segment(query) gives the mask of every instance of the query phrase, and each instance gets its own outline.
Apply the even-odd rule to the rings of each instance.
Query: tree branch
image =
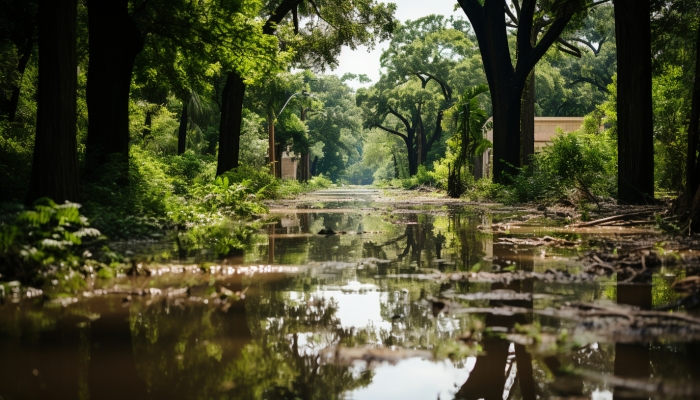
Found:
[[[314,0],[307,0],[312,6],[314,9],[319,19],[323,21],[330,26],[336,30],[338,30],[338,28],[322,17],[319,7],[317,5]]]
[[[270,35],[274,34],[276,30],[276,26],[285,18],[288,13],[298,6],[303,0],[283,0],[270,16],[263,27],[263,33]]]
[[[484,11],[483,7],[478,0],[458,0],[458,3],[463,10],[467,16],[475,31],[478,29],[483,29],[483,11]]]
[[[405,126],[407,130],[411,130],[411,126],[408,120],[397,112],[397,111],[392,108],[393,107],[388,106],[388,110],[391,114],[395,116],[401,120]]]
[[[577,57],[577,58],[581,58],[581,52],[579,48],[567,42],[564,39],[558,38],[555,40],[569,50],[562,49],[564,48],[559,47],[560,50],[573,55]]]
[[[607,38],[603,37],[599,44],[597,50],[592,43],[586,40],[578,38],[567,38],[566,40],[579,42],[587,46],[594,54],[596,56],[598,55],[604,43],[606,42]]]
[[[579,77],[579,78],[571,82],[568,86],[570,87],[576,84],[584,82],[591,84],[597,87],[598,89],[607,94],[609,91],[606,87],[600,84],[589,78],[583,77]]]
[[[424,89],[431,78],[429,76],[428,79],[426,79],[422,76],[420,72],[414,72],[413,75],[415,75],[421,80],[422,84],[422,88]]]
[[[379,124],[375,124],[374,126],[387,132],[395,135],[401,137],[404,141],[408,141],[408,137],[405,135],[397,131],[383,126]]]
[[[517,15],[520,16],[521,12],[519,1],[520,0],[513,0],[511,1],[514,6]]]
[[[517,46],[518,60],[520,60],[521,53],[527,58],[535,44],[531,44],[531,34],[533,27],[533,22],[536,5],[536,0],[523,0],[523,3],[520,15],[520,21],[518,25],[517,40]]]
[[[429,73],[422,71],[414,73],[417,75],[419,74],[428,76],[430,78],[426,82],[432,79],[436,81],[441,87],[443,94],[444,98],[448,101],[452,99],[452,90],[450,86],[443,80]],[[425,88],[425,85],[422,86]]]
[[[513,23],[517,25],[518,23],[518,18],[514,15],[510,9],[507,4],[504,4],[504,9],[506,13]]]
[[[516,67],[516,74],[524,75],[520,78],[524,79],[560,35],[563,31],[575,12],[574,4],[578,0],[571,0],[561,7],[565,9],[552,23],[550,27],[539,42],[529,53],[526,57],[518,57],[518,61]],[[521,21],[525,18],[521,14]],[[534,0],[530,0],[533,4]]]

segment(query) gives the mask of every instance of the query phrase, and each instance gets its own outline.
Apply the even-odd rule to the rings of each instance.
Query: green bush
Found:
[[[0,186],[3,188],[0,191],[0,201],[7,201],[22,202],[27,191],[30,178],[33,153],[33,137],[25,131],[29,128],[16,123],[10,123],[6,121],[0,121]]]
[[[617,154],[616,143],[607,133],[593,134],[580,132],[564,133],[560,132],[553,140],[552,144],[544,148],[533,156],[530,167],[522,168],[518,176],[512,178],[512,187],[514,199],[521,202],[547,200],[557,200],[568,197],[572,191],[588,192],[595,196],[615,196],[617,189]]]
[[[97,229],[91,228],[86,218],[79,213],[80,204],[68,203],[58,205],[49,199],[43,198],[36,201],[33,209],[20,212],[13,223],[0,225],[0,273],[5,277],[16,278],[25,281],[31,281],[42,274],[63,274],[82,267],[92,256],[86,245],[101,235]]]
[[[277,197],[280,185],[280,181],[275,178],[267,167],[261,168],[246,165],[242,165],[234,169],[223,174],[222,177],[227,177],[231,183],[241,183],[246,182],[246,184],[252,192],[257,194],[262,199],[269,199]]]

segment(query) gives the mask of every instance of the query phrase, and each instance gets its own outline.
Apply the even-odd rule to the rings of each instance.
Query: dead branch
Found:
[[[625,221],[635,217],[647,216],[653,214],[655,210],[647,210],[631,213],[618,215],[604,218],[593,221],[572,225],[572,227],[587,227],[603,225],[603,224],[615,221]]]

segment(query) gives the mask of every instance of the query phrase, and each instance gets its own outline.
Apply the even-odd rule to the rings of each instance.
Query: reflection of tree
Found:
[[[486,240],[485,235],[476,228],[481,223],[480,216],[472,213],[463,212],[451,214],[449,218],[449,231],[455,238],[455,254],[457,259],[464,269],[469,269],[473,265],[481,260],[485,254],[485,250],[484,245]]]
[[[279,365],[287,368],[294,373],[286,384],[271,386],[264,397],[272,399],[333,399],[342,398],[343,393],[368,385],[371,381],[373,374],[369,371],[357,375],[350,366],[322,362],[320,350],[335,345],[355,346],[365,344],[370,338],[367,332],[359,332],[354,329],[343,329],[337,316],[337,304],[322,298],[313,298],[309,292],[294,292],[300,294],[301,298],[294,300],[289,297],[289,290],[300,284],[295,278],[268,284],[259,283],[255,289],[261,294],[250,299],[247,307],[251,322],[255,321],[251,327],[254,335],[265,350],[266,358],[258,362],[264,362],[274,358]]]
[[[505,339],[486,336],[482,342],[483,354],[477,357],[477,361],[468,379],[462,386],[455,396],[456,399],[503,399],[505,389],[510,393],[518,386],[523,399],[536,399],[536,391],[534,377],[532,356],[527,352],[525,346],[518,344],[513,345],[515,352],[514,357],[517,368],[516,380],[519,384],[513,383],[510,387],[506,386],[513,364],[509,350],[511,343]],[[516,264],[520,270],[532,271],[533,267],[532,258],[532,251],[518,252],[509,246],[494,245],[494,263],[503,268],[511,267]],[[502,331],[511,331],[516,324],[524,325],[529,322],[524,314],[518,314],[510,316],[487,314],[485,321],[487,329]],[[514,281],[508,285],[497,283],[491,285],[491,290],[508,289],[518,292],[533,293],[531,280],[524,281]],[[492,307],[501,305],[532,308],[532,300],[506,301],[492,301],[488,304]]]
[[[439,285],[431,282],[415,281],[401,281],[397,282],[387,282],[388,293],[382,297],[380,310],[382,318],[387,321],[391,321],[391,328],[387,330],[380,330],[379,335],[381,344],[387,346],[397,346],[416,349],[434,350],[442,341],[452,339],[464,331],[466,315],[459,318],[443,314],[433,316],[431,303],[425,298],[439,291]]]
[[[615,343],[615,352],[614,371],[615,375],[630,378],[636,378],[647,379],[650,375],[650,348],[649,344],[631,344]],[[617,303],[636,306],[644,310],[650,310],[652,307],[652,278],[650,274],[640,274],[634,277],[631,282],[627,282],[631,277],[625,272],[617,273]],[[637,399],[648,398],[648,396],[638,397],[631,396],[627,391],[616,388],[614,391],[614,399],[625,398]]]
[[[226,307],[226,312],[215,306],[165,298],[151,305],[140,302],[131,305],[130,321],[131,337],[133,344],[133,352],[139,376],[146,382],[149,392],[156,398],[181,398],[204,399],[218,397],[222,390],[241,390],[227,384],[230,380],[226,372],[232,370],[244,348],[253,340],[246,320],[245,300],[234,301]],[[236,291],[241,290],[241,282],[239,277],[236,281],[227,282],[226,288]]]
[[[322,362],[319,350],[327,346],[340,344],[353,345],[364,344],[368,337],[355,331],[342,329],[336,315],[337,304],[320,299],[312,299],[309,294],[299,300],[290,299],[288,290],[296,285],[306,286],[294,278],[265,283],[258,281],[248,292],[250,296],[222,308],[221,306],[185,303],[164,299],[149,306],[143,303],[133,304],[130,321],[133,350],[139,377],[145,381],[153,398],[187,398],[198,399],[221,398],[252,399],[327,399],[340,398],[344,392],[367,385],[371,381],[372,373],[354,373],[351,367]],[[243,287],[239,278],[224,285],[235,292]]]

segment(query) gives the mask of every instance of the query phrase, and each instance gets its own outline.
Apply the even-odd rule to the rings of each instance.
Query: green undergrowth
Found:
[[[474,179],[470,171],[463,170],[460,177],[461,184],[466,190],[461,197],[470,201],[484,201],[511,204],[532,202],[545,203],[554,203],[565,201],[585,207],[615,197],[617,190],[617,148],[615,139],[610,132],[600,132],[584,128],[580,131],[569,133],[559,132],[550,145],[533,155],[529,166],[518,169],[518,174],[508,177],[509,184],[494,183],[490,178]],[[427,186],[440,190],[447,190],[449,168],[443,159],[434,163],[432,171],[420,165],[416,175],[403,179],[380,182],[376,186],[414,189]]]
[[[307,183],[277,180],[266,168],[255,168],[244,165],[216,177],[216,160],[213,156],[199,155],[190,152],[177,156],[163,156],[133,145],[128,165],[113,159],[99,176],[92,176],[83,183],[82,205],[74,203],[57,204],[48,199],[41,199],[34,207],[25,209],[17,199],[0,203],[0,280],[18,279],[26,283],[42,283],[52,276],[77,276],[88,273],[106,277],[114,276],[113,267],[129,266],[130,258],[115,253],[106,246],[107,240],[130,240],[153,239],[173,242],[179,259],[203,250],[220,258],[245,251],[268,214],[265,200],[298,195],[308,191],[332,186],[332,181],[322,176],[315,177]],[[68,280],[56,278],[62,283]]]
[[[313,178],[309,183],[303,184],[296,181],[282,181],[274,177],[267,168],[256,168],[244,165],[216,177],[216,159],[212,156],[196,155],[189,151],[179,156],[160,156],[135,146],[131,150],[131,157],[128,168],[119,168],[118,163],[99,179],[85,186],[83,195],[86,214],[95,226],[111,239],[133,239],[162,236],[164,230],[176,228],[184,230],[203,225],[216,225],[227,219],[256,220],[268,213],[263,201],[267,200],[296,195],[307,191],[330,186],[331,182],[322,176]],[[124,170],[128,170],[128,176],[124,176]]]
[[[0,276],[4,279],[15,279],[28,283],[41,284],[47,280],[64,283],[70,280],[75,273],[91,273],[98,269],[109,266],[114,261],[113,255],[105,245],[105,237],[96,229],[90,226],[87,218],[79,213],[80,205],[73,203],[57,204],[46,197],[36,201],[32,208],[18,213],[12,222],[0,224]]]

